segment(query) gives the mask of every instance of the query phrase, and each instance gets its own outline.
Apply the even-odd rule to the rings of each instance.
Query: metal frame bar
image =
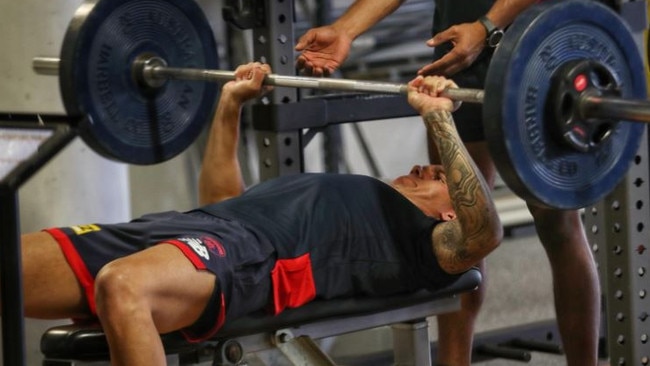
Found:
[[[268,2],[256,2],[255,6],[264,7],[260,11],[264,13],[264,27],[253,28],[253,55],[254,59],[271,65],[276,72],[287,75],[294,73],[293,64],[294,60],[293,51],[294,40],[293,29],[293,20],[294,14],[293,1],[272,1]],[[265,131],[258,131],[256,136],[259,156],[260,179],[264,180],[282,175],[302,172],[304,168],[303,146],[301,131],[296,130],[287,132]],[[298,89],[276,88],[261,102],[271,106],[298,101]],[[262,117],[266,120],[277,120],[274,115]]]
[[[23,128],[27,129],[44,128],[53,129],[52,135],[42,142],[37,151],[30,157],[21,162],[5,177],[0,182],[0,244],[0,297],[3,301],[1,310],[2,322],[2,340],[3,364],[19,366],[26,364],[24,317],[24,307],[20,242],[19,206],[18,189],[25,182],[49,160],[73,139],[76,134],[66,125],[45,126],[26,123],[22,124],[6,123],[0,123],[0,128]]]
[[[608,348],[608,352],[612,365],[648,365],[650,361],[650,344],[647,339],[650,334],[650,305],[648,294],[650,253],[647,249],[650,242],[650,202],[648,144],[646,131],[643,144],[637,156],[636,162],[623,182],[600,203],[585,211],[585,223],[590,244],[599,264],[602,291],[605,301]]]
[[[650,188],[647,184],[650,180],[650,170],[648,134],[646,129],[642,145],[631,168],[623,182],[601,202],[585,210],[585,225],[589,241],[598,263],[604,305],[608,353],[611,365],[650,365],[650,321],[649,317],[650,309],[648,270],[650,266],[650,253],[647,249],[650,244]],[[640,50],[644,52],[643,32],[647,26],[647,5],[645,1],[633,1],[621,3],[621,15],[626,19],[635,35]]]
[[[21,272],[20,233],[19,223],[18,196],[17,191],[3,191],[0,195],[0,229],[2,233],[2,244],[0,248],[0,275],[1,291],[3,301],[2,312],[2,338],[3,362],[7,365],[25,365],[25,332],[24,328],[23,291]]]

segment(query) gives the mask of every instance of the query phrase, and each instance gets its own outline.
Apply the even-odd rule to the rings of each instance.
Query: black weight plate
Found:
[[[219,89],[216,83],[175,80],[168,81],[154,93],[144,91],[134,79],[131,67],[135,58],[144,54],[153,54],[162,58],[173,67],[218,69],[217,48],[210,25],[200,7],[192,0],[100,0],[84,2],[77,11],[67,30],[62,47],[60,67],[60,82],[62,95],[67,114],[86,117],[79,127],[81,138],[102,156],[133,164],[152,164],[168,160],[186,149],[196,138],[211,117]]]
[[[534,204],[561,209],[575,209],[590,205],[600,200],[622,180],[637,152],[645,126],[641,123],[623,122],[617,124],[612,137],[590,152],[580,152],[563,143],[553,132],[554,124],[551,114],[544,112],[552,75],[564,63],[571,60],[586,59],[597,60],[611,69],[618,80],[623,98],[646,99],[646,89],[643,62],[631,32],[617,14],[595,1],[569,0],[565,1],[549,1],[533,6],[520,15],[510,27],[494,54],[486,80],[485,97],[483,108],[487,140],[498,169],[504,181],[517,195]]]

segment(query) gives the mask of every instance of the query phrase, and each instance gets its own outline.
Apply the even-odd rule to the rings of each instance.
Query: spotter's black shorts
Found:
[[[485,140],[485,136],[483,116],[483,104],[473,103],[463,103],[459,109],[453,113],[454,120],[461,139],[465,142],[475,142]],[[450,77],[462,88],[484,89],[487,72],[491,58],[489,55],[482,54],[471,66]]]

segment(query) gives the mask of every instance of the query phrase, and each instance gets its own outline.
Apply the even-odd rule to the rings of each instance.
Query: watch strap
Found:
[[[482,24],[486,31],[486,43],[491,47],[495,47],[501,37],[500,37],[504,32],[496,26],[487,16],[483,15],[477,20]],[[496,40],[491,39],[494,37]]]
[[[481,24],[483,25],[486,30],[486,38],[490,36],[491,33],[498,29],[487,16],[483,15],[478,19]]]

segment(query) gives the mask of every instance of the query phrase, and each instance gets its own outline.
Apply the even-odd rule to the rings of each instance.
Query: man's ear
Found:
[[[444,221],[450,221],[456,219],[456,215],[454,210],[452,209],[449,210],[441,213],[441,219]]]

